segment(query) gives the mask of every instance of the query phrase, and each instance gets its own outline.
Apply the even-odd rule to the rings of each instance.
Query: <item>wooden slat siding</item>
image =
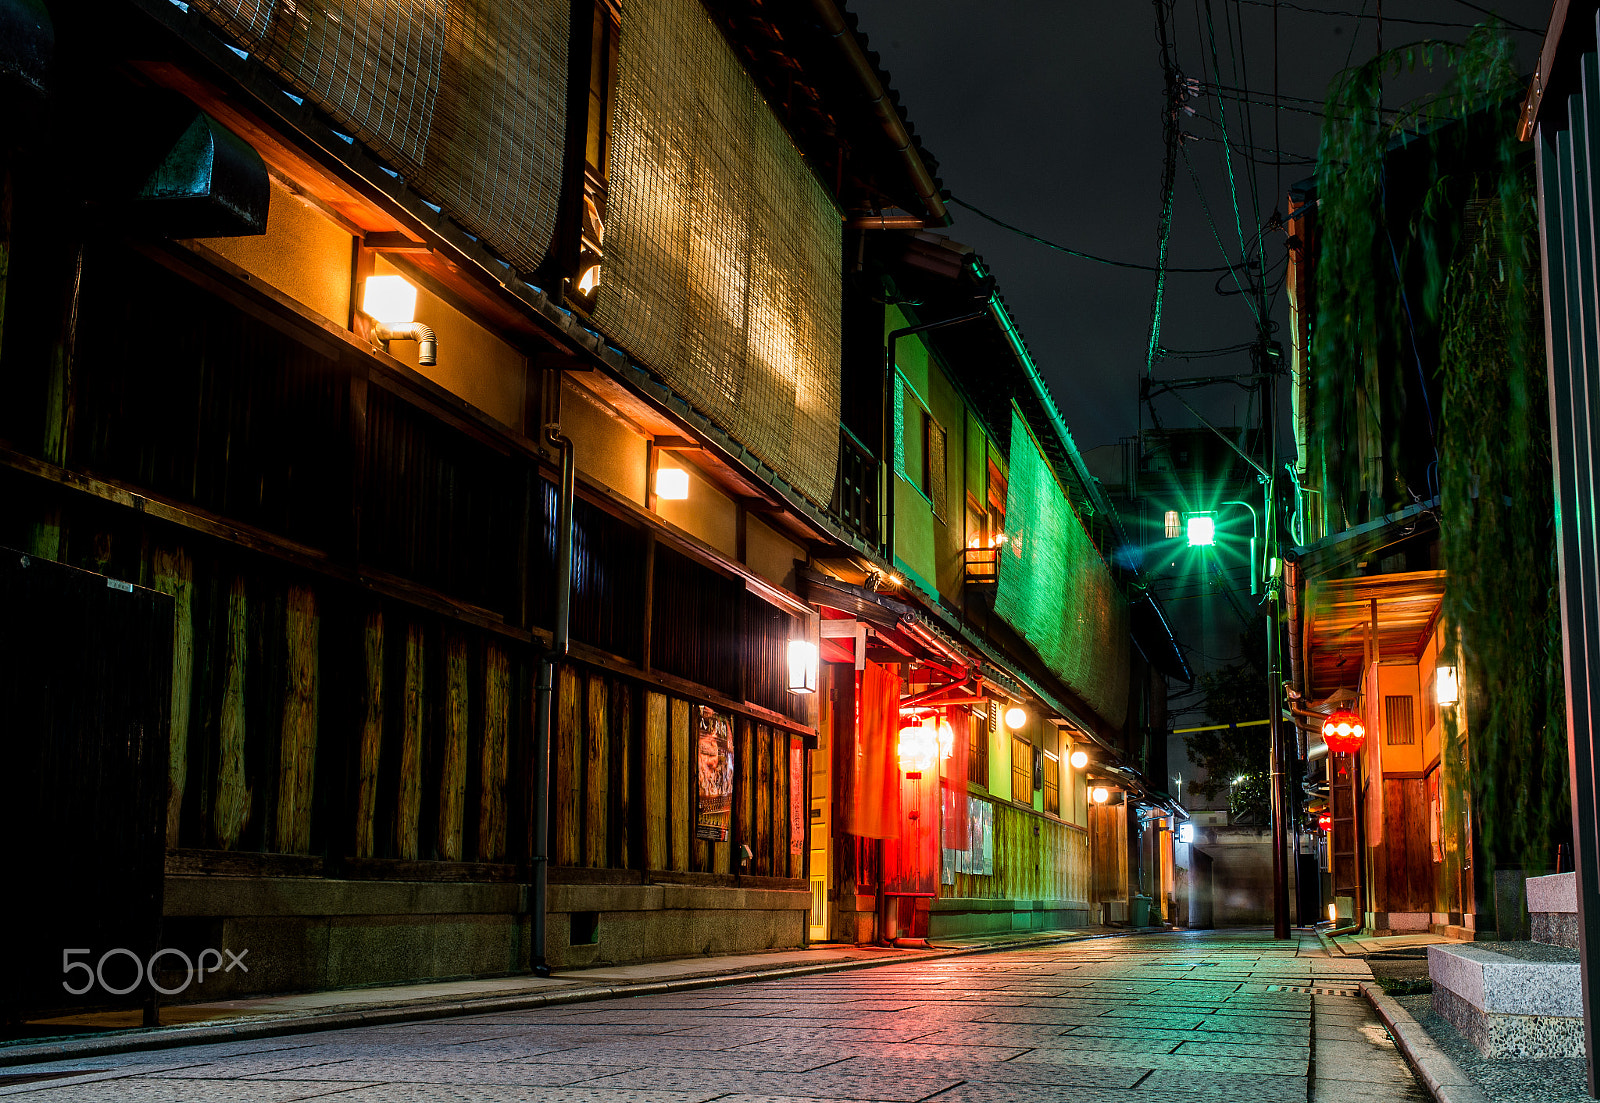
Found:
[[[771,876],[789,877],[790,832],[789,827],[789,778],[790,756],[788,752],[790,738],[789,733],[776,730],[772,731],[772,793],[772,849]]]
[[[395,857],[414,860],[419,857],[423,758],[427,700],[426,679],[427,649],[423,628],[414,622],[406,624],[406,645],[402,702],[402,732],[395,823]]]
[[[690,844],[697,807],[691,703],[675,697],[670,702],[670,744],[672,788],[671,870],[683,872],[690,868],[691,852]]]
[[[754,747],[753,736],[754,722],[744,717],[734,717],[735,778],[730,820],[731,862],[732,871],[737,874],[748,874],[754,871],[753,864],[742,863],[740,847],[752,846],[753,809]]]
[[[439,765],[438,814],[438,858],[448,861],[462,861],[466,795],[468,748],[470,732],[469,660],[466,641],[459,633],[450,632],[445,637],[445,670],[443,736]]]
[[[480,771],[480,803],[478,837],[478,861],[483,862],[499,862],[505,858],[507,829],[508,734],[512,681],[509,657],[504,649],[488,642],[484,649],[483,731]]]
[[[603,868],[607,865],[609,816],[611,796],[609,780],[610,751],[611,747],[609,718],[610,688],[606,678],[592,673],[586,677],[586,711],[584,729],[584,764],[585,776],[583,814],[583,863],[592,868]]]
[[[554,760],[555,813],[554,858],[556,864],[569,866],[582,864],[582,728],[584,717],[582,694],[583,684],[576,671],[569,666],[558,667]]]
[[[618,869],[630,869],[639,848],[637,844],[635,787],[636,773],[631,762],[640,742],[633,726],[633,687],[625,680],[617,679],[609,682],[610,703],[609,752],[609,823],[606,866]]]
[[[248,604],[245,580],[236,576],[231,582],[227,605],[217,755],[218,770],[216,795],[213,807],[213,824],[218,847],[229,850],[237,844],[250,817],[253,795],[247,784],[245,768],[246,744],[246,669],[249,644]]]
[[[376,826],[379,792],[379,770],[382,759],[384,708],[384,618],[381,611],[373,610],[367,614],[363,636],[365,675],[363,686],[363,719],[359,749],[358,786],[355,831],[355,849],[357,857],[368,858],[376,856]]]
[[[318,681],[319,621],[315,592],[309,587],[291,584],[285,599],[285,681],[280,743],[279,788],[276,815],[276,849],[280,853],[310,853],[318,732]]]
[[[645,695],[645,711],[644,726],[645,865],[647,869],[665,870],[669,861],[669,825],[671,821],[669,742],[669,699],[663,693],[647,691]]]
[[[170,729],[166,837],[168,847],[178,847],[181,814],[187,778],[194,650],[193,595],[194,591],[193,564],[186,550],[161,548],[153,553],[151,571],[154,589],[174,597],[173,665],[170,707]],[[6,199],[4,174],[0,172],[0,310],[4,299],[4,237],[7,212],[2,208]]]
[[[766,725],[757,725],[755,739],[755,776],[754,841],[751,845],[754,855],[751,872],[765,876],[773,876],[772,857],[772,730]]]

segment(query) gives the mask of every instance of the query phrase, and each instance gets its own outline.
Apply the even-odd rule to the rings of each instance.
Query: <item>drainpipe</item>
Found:
[[[437,339],[434,331],[423,323],[413,322],[396,325],[374,322],[371,332],[372,339],[386,344],[391,341],[400,340],[416,341],[419,346],[419,366],[427,367],[436,365]]]
[[[905,125],[878,76],[876,68],[866,56],[856,35],[852,33],[834,0],[812,0],[811,6],[825,34],[832,38],[841,53],[844,62],[861,86],[870,107],[910,175],[912,184],[929,216],[928,224],[943,226],[951,221],[943,200],[927,167],[914,147]]]
[[[988,316],[985,310],[979,310],[957,317],[905,327],[891,332],[885,340],[882,385],[883,410],[882,457],[886,473],[884,498],[885,518],[883,533],[883,557],[892,572],[895,568],[895,519],[894,420],[893,416],[895,352],[897,341],[904,337]]]
[[[546,959],[549,829],[550,762],[554,665],[569,652],[569,633],[575,468],[573,443],[561,433],[559,422],[551,422],[542,428],[546,442],[560,450],[561,468],[557,523],[557,552],[555,576],[555,611],[550,648],[540,659],[535,701],[535,763],[533,825],[533,973],[544,978],[552,974]]]

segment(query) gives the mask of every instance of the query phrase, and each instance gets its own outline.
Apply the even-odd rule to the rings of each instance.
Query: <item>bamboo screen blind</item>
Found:
[[[1120,726],[1126,714],[1129,672],[1128,610],[1107,567],[1065,496],[1022,418],[1013,411],[1006,510],[1007,541],[1000,559],[995,611],[1021,634],[1045,661],[1096,713],[1114,726]]]
[[[606,217],[605,254],[595,313],[597,323],[711,419],[816,503],[832,497],[838,450],[842,233],[839,213],[697,0],[627,0],[622,14]]]
[[[558,0],[257,0],[195,0],[200,8],[286,82],[386,160],[420,193],[526,273],[542,263],[553,235],[562,170],[570,11]]]

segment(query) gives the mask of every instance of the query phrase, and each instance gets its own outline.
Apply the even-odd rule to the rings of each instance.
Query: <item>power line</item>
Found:
[[[1543,35],[1545,32],[1531,27],[1511,22],[1493,10],[1479,5],[1468,0],[1456,0],[1454,1],[1468,8],[1490,16],[1499,21],[1509,28],[1530,33]]]
[[[1156,266],[1107,258],[1065,246],[1051,241],[998,218],[954,196],[947,196],[947,202],[963,207],[989,222],[1034,242],[1078,258],[1116,267],[1149,272],[1164,271],[1170,273],[1195,274],[1218,274],[1232,271],[1227,267],[1170,267],[1160,268]]]
[[[1309,7],[1282,0],[1276,5],[1270,0],[1235,0],[1241,4],[1263,7],[1280,6],[1285,9],[1307,14],[1346,19],[1350,18],[1365,19],[1372,18],[1363,12]],[[1457,22],[1404,18],[1385,15],[1385,22],[1419,26],[1458,29],[1475,29],[1482,25]],[[1527,33],[1542,34],[1542,31],[1512,23],[1496,15],[1507,28]]]

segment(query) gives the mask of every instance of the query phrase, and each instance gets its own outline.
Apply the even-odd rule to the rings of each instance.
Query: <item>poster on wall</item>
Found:
[[[946,872],[945,884],[953,883],[953,873],[963,873],[971,875],[992,875],[994,870],[993,861],[994,806],[986,801],[974,799],[968,801],[967,832],[968,849],[960,850],[947,848],[943,850],[943,867]]]
[[[698,812],[695,831],[696,838],[714,841],[725,841],[729,838],[734,774],[734,752],[731,718],[702,705],[698,710],[697,731],[697,770]]]

